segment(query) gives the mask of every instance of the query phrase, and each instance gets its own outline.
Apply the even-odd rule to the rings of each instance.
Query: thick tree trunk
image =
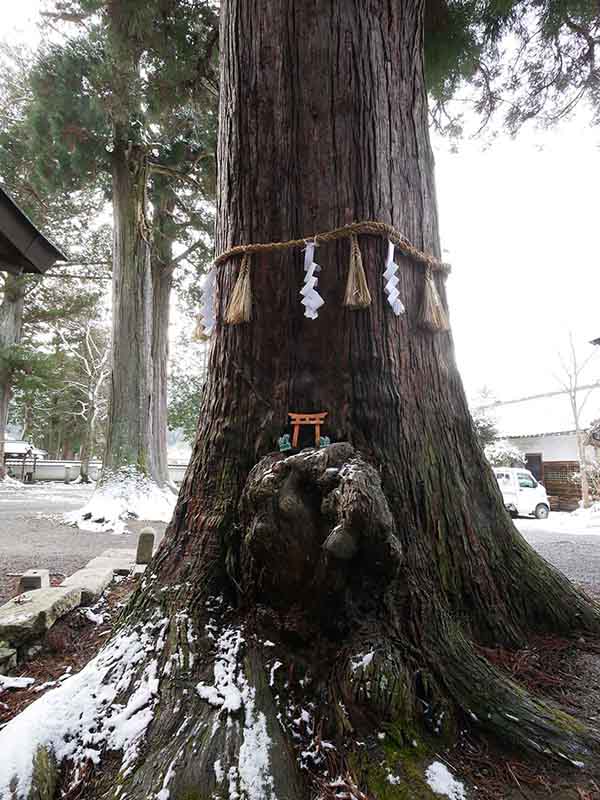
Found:
[[[302,773],[288,713],[314,703],[315,712],[295,739],[300,749],[310,748],[310,725],[336,740],[336,768],[362,763],[354,742],[385,724],[400,748],[419,731],[451,730],[453,711],[461,708],[481,725],[523,747],[573,757],[595,745],[595,736],[525,695],[479,656],[472,641],[517,646],[533,631],[599,630],[596,609],[527,545],[511,523],[475,435],[448,334],[431,335],[416,325],[423,284],[423,270],[400,255],[400,292],[408,313],[397,319],[386,304],[382,277],[387,242],[365,236],[360,242],[373,304],[358,313],[342,308],[349,255],[348,241],[318,249],[319,291],[327,300],[316,321],[305,319],[299,300],[303,274],[301,254],[283,251],[252,258],[253,320],[246,325],[226,326],[221,322],[240,264],[229,263],[218,272],[219,318],[196,445],[171,526],[152,568],[155,577],[138,596],[131,620],[152,611],[159,587],[174,585],[178,591],[161,593],[160,613],[173,620],[184,607],[199,638],[192,647],[195,661],[182,669],[205,700],[177,711],[175,682],[165,678],[143,761],[128,784],[128,796],[148,796],[162,775],[174,797],[210,796],[223,790],[214,761],[235,776],[234,789],[252,795],[240,775],[258,706],[266,724],[268,770],[259,777],[260,797],[311,797],[327,781],[319,757]],[[239,243],[299,238],[356,220],[375,219],[394,224],[419,248],[440,254],[422,55],[422,3],[408,0],[395,4],[226,0],[222,6],[217,251]],[[328,411],[327,434],[352,445],[382,482],[378,504],[338,485],[339,475],[360,474],[352,455],[335,452],[308,475],[301,465],[280,467],[289,478],[280,484],[270,461],[251,476],[240,514],[241,495],[253,465],[274,448],[291,411]],[[247,687],[251,697],[228,735],[218,721],[227,703],[215,688],[233,631],[244,631],[245,650],[234,655],[233,683]],[[325,495],[336,490],[345,500],[348,537],[322,553],[343,511]],[[369,798],[381,770],[365,764],[352,772]],[[350,520],[365,520],[365,509],[380,507],[383,521],[372,520],[373,540]],[[264,687],[278,658],[295,677]],[[172,659],[185,638],[180,626],[170,625]],[[277,644],[273,654],[259,644],[268,638]],[[217,614],[216,598],[232,604]],[[277,711],[286,735],[282,746]]]
[[[156,466],[152,449],[152,427],[151,404],[152,382],[151,344],[152,326],[152,285],[150,261],[150,247],[146,222],[146,167],[144,155],[117,138],[113,154],[113,199],[114,221],[113,271],[112,372],[111,376],[109,417],[103,468],[104,478],[124,468],[133,468],[139,472],[154,478],[156,474]]]
[[[152,424],[153,446],[156,469],[156,476],[160,483],[172,485],[168,467],[167,438],[167,398],[169,343],[170,303],[173,280],[173,243],[174,239],[173,222],[171,216],[174,206],[173,196],[168,186],[161,185],[153,195],[154,206],[152,264],[153,304],[152,352],[153,378],[152,403]]]
[[[96,699],[86,742],[114,742],[111,714],[143,734],[130,746],[118,780],[105,763],[86,793],[100,797],[238,798],[264,800],[349,796],[373,798],[433,797],[423,779],[422,759],[432,748],[430,737],[451,735],[454,721],[478,725],[526,749],[586,761],[598,743],[596,735],[509,681],[478,653],[477,644],[520,645],[531,632],[599,631],[597,609],[529,548],[512,524],[474,432],[448,334],[431,335],[416,325],[423,284],[422,268],[400,256],[400,292],[408,313],[397,319],[388,307],[381,282],[387,242],[364,236],[360,243],[373,303],[362,312],[342,307],[349,255],[348,241],[319,247],[319,291],[327,300],[316,321],[304,318],[300,301],[302,255],[285,251],[252,258],[253,321],[229,327],[222,320],[240,264],[230,262],[218,271],[219,317],[194,453],[166,537],[104,658],[110,666]],[[373,219],[393,223],[418,247],[439,255],[432,154],[428,136],[422,49],[423,2],[406,0],[391,4],[372,0],[224,0],[221,7],[221,84],[217,247],[303,237],[356,220]],[[328,411],[327,432],[337,445],[286,457],[273,452],[290,411]],[[136,660],[111,655],[125,635],[125,652],[146,653]],[[10,724],[0,738],[10,745]],[[384,748],[377,733],[388,733]]]
[[[0,308],[0,481],[5,477],[4,455],[5,451],[5,436],[11,393],[11,385],[14,370],[11,361],[11,348],[18,344],[21,339],[24,299],[24,286],[22,278],[8,274],[5,278],[4,287],[4,295]]]

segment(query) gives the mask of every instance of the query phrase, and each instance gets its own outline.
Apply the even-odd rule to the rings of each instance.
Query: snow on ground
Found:
[[[560,531],[571,534],[590,535],[600,535],[600,503],[596,502],[589,509],[579,509],[573,512],[551,512],[546,520],[541,520],[526,518],[520,518],[514,521],[520,530],[534,530],[539,532],[550,531],[556,532]]]
[[[434,761],[427,769],[425,775],[427,783],[434,793],[453,800],[466,800],[466,794],[463,784],[455,779],[445,765],[440,762]]]
[[[21,689],[29,686],[35,682],[35,678],[21,677],[15,677],[0,675],[0,694],[4,691],[10,689]]]
[[[25,500],[33,504],[37,503],[52,504],[72,504],[76,502],[86,502],[89,498],[91,489],[90,485],[80,484],[75,486],[74,482],[67,484],[57,481],[50,481],[31,483],[25,483],[6,477],[0,484],[0,500],[12,501]]]
[[[83,530],[94,532],[103,532],[112,531],[119,534],[125,532],[128,519],[169,522],[172,516],[177,496],[168,486],[162,487],[133,470],[122,470],[110,479],[97,486],[91,498],[82,508],[64,515],[64,521]]]
[[[0,481],[0,493],[4,492],[15,491],[22,487],[23,485],[21,482],[15,479],[8,475],[5,475],[4,479]]]
[[[13,797],[18,800],[28,797],[32,779],[32,760],[38,748],[44,746],[53,751],[59,763],[66,758],[72,759],[76,768],[83,765],[88,758],[98,765],[104,748],[119,750],[123,753],[123,775],[131,767],[152,717],[158,689],[157,659],[149,660],[125,705],[115,701],[130,685],[147,657],[148,650],[153,649],[166,621],[158,618],[146,626],[123,631],[78,673],[72,676],[31,704],[0,731],[0,798]]]

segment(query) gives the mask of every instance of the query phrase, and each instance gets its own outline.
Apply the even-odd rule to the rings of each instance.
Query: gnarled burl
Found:
[[[320,450],[309,449],[287,457],[277,453],[264,457],[250,473],[242,499],[241,581],[244,602],[262,604],[281,611],[296,610],[319,624],[332,635],[348,628],[359,611],[380,601],[397,572],[401,559],[401,546],[395,534],[395,523],[382,489],[379,475],[348,443],[338,443]]]

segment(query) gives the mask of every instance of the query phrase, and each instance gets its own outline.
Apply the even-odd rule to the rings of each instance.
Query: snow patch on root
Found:
[[[434,793],[446,797],[450,800],[466,800],[466,795],[464,785],[459,781],[454,778],[446,766],[440,762],[435,761],[427,768],[425,776],[427,783]]]
[[[66,523],[76,526],[82,530],[101,533],[111,531],[116,534],[125,533],[127,520],[134,519],[169,522],[172,516],[176,500],[176,494],[167,486],[160,486],[146,476],[131,468],[126,468],[118,471],[98,485],[87,504],[82,508],[65,514],[64,519]]]
[[[227,779],[230,800],[241,798],[248,800],[264,800],[268,797],[275,798],[273,777],[271,773],[270,750],[273,744],[268,732],[265,714],[257,710],[255,700],[256,690],[247,681],[241,663],[242,647],[244,643],[241,629],[229,626],[217,639],[214,666],[214,679],[212,684],[198,683],[195,689],[201,698],[227,715],[227,724],[231,723],[231,715],[241,711],[243,718],[242,737],[237,764],[231,764],[226,772],[221,760],[215,763],[215,776],[223,782]],[[217,717],[213,731],[218,727],[219,722]]]
[[[0,798],[11,797],[20,800],[28,797],[32,783],[33,760],[40,746],[52,751],[59,764],[66,759],[73,763],[75,784],[80,770],[88,759],[98,765],[104,749],[121,751],[123,755],[121,772],[124,776],[131,770],[147,728],[153,716],[159,684],[156,658],[149,662],[139,675],[139,665],[146,661],[149,650],[154,648],[166,621],[158,618],[145,625],[122,631],[91,661],[80,671],[38,699],[12,720],[0,732]],[[134,683],[134,689],[123,703],[118,701]]]

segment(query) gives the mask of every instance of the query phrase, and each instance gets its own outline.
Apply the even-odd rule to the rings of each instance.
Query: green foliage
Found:
[[[513,133],[529,119],[535,118],[549,124],[571,112],[581,100],[588,100],[594,108],[596,122],[600,121],[600,82],[596,65],[600,36],[600,12],[596,0],[428,0],[426,7],[426,69],[433,102],[433,118],[440,128],[456,133],[460,132],[461,117],[448,105],[463,86],[470,85],[470,95],[475,90],[475,108],[486,122],[497,112],[502,112],[504,126]]]
[[[454,95],[461,81],[472,79],[477,71],[483,45],[478,36],[478,27],[475,23],[478,3],[472,0],[470,2],[445,4],[428,3],[426,7],[426,67],[429,89],[435,100],[448,100]]]
[[[50,340],[44,342],[33,336],[33,346],[22,345],[19,349],[23,354],[26,369],[12,374],[13,394],[9,414],[9,421],[22,427],[26,438],[56,456],[61,456],[63,448],[78,451],[83,441],[92,409],[90,397],[98,377],[98,371],[93,365],[95,351],[101,355],[108,346],[108,330],[94,321],[99,312],[93,307],[87,307],[79,316],[59,321]],[[99,417],[105,416],[107,399],[106,383],[94,401]],[[99,455],[102,431],[97,429],[91,449]]]
[[[93,27],[88,36],[70,40],[61,46],[53,45],[41,53],[31,73],[32,100],[27,110],[26,125],[30,138],[29,145],[35,157],[35,174],[45,192],[79,190],[92,182],[95,186],[101,175],[110,171],[110,149],[112,138],[110,119],[105,110],[106,84],[104,53],[100,31]]]
[[[480,444],[484,449],[495,442],[498,437],[498,431],[496,422],[492,414],[491,406],[495,400],[494,394],[489,387],[483,386],[479,391],[473,401],[471,414],[474,428]]]
[[[199,418],[200,406],[204,382],[204,374],[190,374],[174,367],[170,376],[168,414],[168,425],[170,430],[181,429],[186,440],[190,442],[194,440]]]
[[[111,170],[111,153],[116,138],[144,148],[156,167],[177,168],[195,179],[205,193],[214,192],[214,150],[216,119],[216,44],[217,16],[212,5],[204,0],[131,0],[126,4],[111,3],[106,0],[82,0],[66,4],[55,0],[53,13],[57,19],[77,19],[86,24],[77,28],[78,32],[60,44],[49,46],[39,55],[32,74],[31,91],[32,96],[27,115],[31,149],[37,153],[38,177],[48,189],[74,189],[102,179]]]
[[[41,381],[52,381],[54,377],[54,365],[45,353],[38,352],[36,349],[21,343],[0,348],[0,370],[7,370],[12,374],[15,381],[19,375],[21,381],[33,388]]]

